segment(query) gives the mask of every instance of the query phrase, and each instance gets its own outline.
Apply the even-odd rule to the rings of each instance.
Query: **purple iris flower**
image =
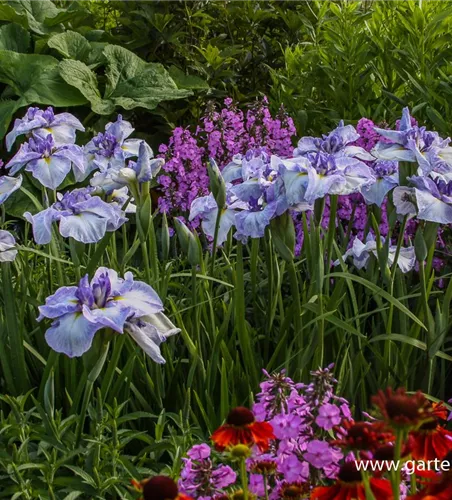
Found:
[[[364,244],[357,236],[353,241],[352,247],[348,249],[342,257],[344,261],[349,257],[353,257],[353,264],[358,269],[366,268],[372,253],[377,258],[377,243],[373,235],[369,233]],[[414,268],[416,261],[414,247],[401,247],[397,262],[397,264],[403,273],[407,273]],[[394,262],[397,249],[397,246],[391,245],[389,248],[388,261],[388,265],[391,266]],[[340,264],[339,259],[333,263],[336,266]],[[381,237],[381,242],[383,246],[385,240]]]
[[[57,146],[75,143],[75,136],[76,130],[82,131],[86,130],[81,123],[76,117],[69,113],[54,114],[53,107],[48,107],[45,111],[35,107],[30,107],[25,115],[22,119],[16,119],[12,130],[6,135],[6,147],[9,152],[16,138],[21,135],[30,133],[33,138],[39,137],[44,139],[50,134],[52,134],[54,141]]]
[[[17,251],[15,248],[16,242],[14,236],[9,232],[4,230],[0,230],[0,262],[9,262],[14,261],[17,255]]]
[[[335,157],[333,155],[321,152],[307,154],[307,158],[310,163],[307,170],[308,176],[307,188],[304,197],[306,202],[312,204],[316,199],[325,197],[328,194],[343,194],[346,182],[343,171],[338,168]]]
[[[39,307],[38,321],[47,318],[55,320],[45,334],[46,341],[53,350],[71,357],[79,357],[89,350],[96,332],[105,328],[109,328],[121,334],[126,331],[152,359],[159,363],[166,362],[161,355],[159,346],[169,336],[179,331],[163,314],[163,304],[153,288],[142,282],[134,282],[132,273],[127,272],[122,280],[114,270],[102,267],[97,270],[90,283],[87,275],[81,279],[78,286],[61,287],[51,296],[46,299],[45,305]]]
[[[9,197],[12,193],[19,189],[22,183],[22,176],[18,176],[17,178],[6,176],[0,176],[0,204],[4,203]]]
[[[452,149],[449,145],[450,139],[442,139],[437,132],[428,131],[425,127],[421,127],[414,125],[407,106],[403,111],[399,126],[399,130],[391,130],[375,128],[378,133],[390,141],[390,143],[378,142],[372,152],[376,158],[400,161],[417,162],[425,175],[432,169],[428,155],[432,153],[446,161],[452,163]]]
[[[123,120],[121,115],[118,115],[116,122],[111,122],[106,125],[104,133],[100,133],[85,145],[84,149],[87,166],[85,177],[91,172],[97,169],[104,171],[109,167],[117,171],[125,166],[125,159],[138,156],[140,144],[144,141],[137,139],[128,139],[134,130],[130,122]]]
[[[375,177],[375,182],[371,184],[362,187],[361,192],[364,199],[367,204],[375,204],[380,207],[388,193],[399,184],[398,163],[394,161],[384,160],[377,160],[372,163],[370,167]]]
[[[215,233],[215,229],[218,213],[218,206],[212,193],[207,196],[197,198],[192,202],[189,216],[189,220],[192,221],[198,216],[201,220],[201,225],[205,234],[211,238],[214,238]],[[240,205],[236,203],[227,208],[221,210],[219,229],[217,239],[217,244],[220,245],[226,241],[229,231],[235,223],[235,216],[237,212],[235,207]]]
[[[304,156],[310,153],[317,153],[319,152],[336,157],[344,156],[357,158],[369,161],[373,159],[371,155],[361,147],[350,145],[360,138],[360,136],[352,125],[344,126],[344,122],[340,121],[339,126],[327,135],[323,135],[322,138],[308,137],[304,137],[299,140],[298,144],[293,153],[294,156]]]
[[[442,177],[438,175],[435,179],[429,177],[417,176],[408,179],[414,186],[414,192],[418,211],[417,216],[420,219],[439,223],[448,224],[452,223],[452,180]]]
[[[164,163],[164,159],[160,158],[153,158],[153,151],[145,141],[140,141],[138,156],[137,161],[129,160],[127,166],[117,169],[111,163],[105,171],[98,172],[94,175],[90,182],[92,186],[101,188],[104,192],[109,193],[113,190],[132,183],[139,183],[148,182],[155,178]]]
[[[234,236],[238,241],[247,242],[248,237],[255,238],[260,238],[264,236],[266,227],[269,225],[271,220],[276,214],[277,203],[273,202],[265,204],[260,200],[250,198],[248,205],[248,209],[237,212],[235,219],[235,224],[237,231]]]
[[[50,189],[55,190],[62,184],[72,167],[75,173],[83,174],[85,167],[83,152],[82,148],[74,144],[69,144],[61,146],[56,145],[52,134],[48,134],[45,138],[38,136],[34,138],[30,138],[29,142],[22,144],[19,150],[13,158],[8,163],[5,168],[10,169],[12,176],[24,167],[26,171],[30,172],[42,185]]]
[[[33,226],[34,240],[39,244],[48,244],[51,240],[52,222],[59,221],[59,233],[65,237],[71,237],[78,241],[85,243],[94,243],[100,241],[107,231],[115,231],[127,220],[118,204],[105,202],[96,196],[92,196],[93,188],[82,188],[67,192],[63,195],[58,194],[58,201],[48,208],[34,215],[27,212],[23,215]]]

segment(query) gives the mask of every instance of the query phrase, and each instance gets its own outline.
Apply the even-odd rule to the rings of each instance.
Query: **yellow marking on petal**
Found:
[[[47,164],[50,164],[51,160],[51,158],[49,157],[45,157],[44,159]]]

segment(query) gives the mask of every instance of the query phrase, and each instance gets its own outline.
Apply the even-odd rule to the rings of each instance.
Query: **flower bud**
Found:
[[[250,447],[244,444],[238,444],[231,448],[230,453],[231,453],[231,457],[235,459],[245,459],[250,457],[252,453]]]
[[[226,187],[225,182],[217,165],[215,161],[211,158],[208,165],[208,172],[210,183],[210,189],[218,206],[219,209],[221,209],[225,206],[226,202]]]

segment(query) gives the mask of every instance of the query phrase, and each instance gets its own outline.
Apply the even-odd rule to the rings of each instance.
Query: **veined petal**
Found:
[[[110,328],[119,333],[123,333],[124,325],[127,319],[131,314],[131,309],[127,307],[120,307],[117,303],[109,302],[105,308],[91,309],[84,305],[83,306],[83,316],[90,322],[103,327]]]
[[[393,143],[398,144],[403,144],[404,139],[406,134],[402,131],[393,130],[387,129],[383,129],[378,127],[374,127],[374,130],[380,135],[388,139]]]
[[[221,213],[217,241],[218,246],[222,244],[226,241],[229,231],[235,222],[236,211],[231,209],[223,209]],[[214,238],[216,222],[218,211],[217,207],[204,217],[202,221],[202,228],[205,234],[211,238]]]
[[[16,154],[5,166],[6,169],[10,169],[10,174],[13,175],[26,165],[33,160],[37,160],[41,158],[41,154],[37,152],[31,151],[28,150],[28,144],[22,144],[19,150]]]
[[[375,204],[380,207],[382,204],[388,192],[389,192],[398,185],[398,180],[394,177],[399,175],[394,173],[394,176],[389,176],[385,178],[377,178],[373,184],[362,187],[361,193],[364,199],[367,204]]]
[[[342,194],[342,190],[344,189],[346,182],[343,172],[339,171],[328,175],[319,175],[315,169],[316,168],[308,168],[308,183],[305,195],[305,201],[312,204],[317,198],[322,198],[327,194]]]
[[[126,140],[125,140],[121,147],[124,152],[125,159],[126,158],[134,157],[138,156],[141,142],[144,142],[140,139],[128,139]],[[153,153],[152,149],[148,146],[150,150],[150,155],[151,159],[153,157]]]
[[[161,354],[160,347],[161,343],[166,341],[166,337],[158,331],[156,327],[148,323],[144,323],[142,327],[132,322],[128,322],[125,327],[127,332],[145,353],[155,362],[160,364],[164,364],[165,360]]]
[[[313,152],[318,150],[318,147],[316,145],[316,139],[315,137],[305,136],[307,137],[302,137],[299,141],[296,148],[294,150],[293,154],[294,156],[303,155],[309,152]]]
[[[131,135],[134,130],[130,122],[123,120],[121,115],[118,115],[117,120],[113,122],[108,123],[105,128],[105,131],[113,135],[121,145],[125,140],[125,139]]]
[[[343,151],[343,154],[346,156],[358,158],[358,159],[366,161],[372,161],[376,159],[368,152],[364,149],[360,147],[356,146],[346,146]]]
[[[10,262],[14,261],[16,257],[18,252],[15,248],[16,242],[14,236],[9,232],[4,230],[0,230],[0,262]]]
[[[33,236],[36,243],[40,245],[46,244],[50,243],[52,236],[52,223],[59,218],[59,212],[51,207],[33,215],[28,212],[24,213],[24,217],[28,222],[32,224],[33,232]]]
[[[259,238],[264,236],[265,232],[265,228],[269,225],[271,220],[275,214],[276,208],[276,203],[274,202],[269,204],[261,211],[245,211],[237,213],[235,219],[235,223],[237,230],[237,232],[241,239],[243,237]]]
[[[46,124],[46,120],[41,116],[37,116],[32,120],[16,119],[14,123],[13,129],[6,135],[6,145],[7,151],[10,151],[17,137],[30,131],[36,128],[41,127]]]
[[[405,161],[412,162],[416,161],[415,155],[413,151],[407,149],[403,146],[399,144],[392,144],[378,143],[372,151],[373,156],[379,159],[385,160],[400,161]]]
[[[239,199],[243,201],[249,202],[251,198],[255,199],[259,199],[263,194],[263,190],[258,178],[253,178],[244,182],[231,187],[230,192]]]
[[[62,236],[67,237],[71,237],[78,241],[85,243],[95,243],[101,240],[105,234],[107,229],[107,219],[106,219],[91,212],[80,212],[82,213],[61,217],[59,225],[59,230]]]
[[[85,318],[81,312],[70,313],[65,314],[52,323],[51,327],[46,332],[45,337],[48,344],[53,350],[59,353],[63,353],[72,358],[80,356],[87,352],[91,346],[95,333],[104,327],[102,325],[96,324],[89,321]]]
[[[19,189],[22,184],[22,176],[18,176],[17,178],[11,177],[5,175],[0,177],[0,204],[4,203],[12,193]]]
[[[52,155],[55,157],[65,159],[69,159],[80,173],[84,173],[86,168],[85,160],[85,156],[82,148],[74,144],[69,144],[61,147]]]
[[[131,289],[123,293],[122,295],[114,297],[114,301],[116,301],[124,307],[130,307],[131,311],[138,317],[155,314],[163,310],[163,304],[158,295],[151,286],[143,282],[133,282]]]
[[[293,170],[283,170],[282,177],[286,193],[287,203],[290,205],[296,205],[305,202],[305,196],[308,183],[309,180],[307,171],[303,170],[299,171]]]
[[[241,162],[233,161],[226,165],[222,171],[222,176],[225,182],[227,183],[240,179],[242,176],[242,163]]]
[[[397,264],[403,273],[406,273],[410,271],[415,267],[416,261],[415,251],[414,247],[401,247],[400,250],[397,262]],[[396,246],[391,246],[389,250],[388,261],[388,265],[392,266],[394,262],[395,255],[397,248]]]
[[[166,315],[161,312],[148,316],[145,316],[141,318],[143,322],[149,323],[156,328],[162,334],[166,337],[169,337],[176,334],[180,332],[180,329],[175,326],[169,319]]]
[[[70,286],[66,287],[61,287],[52,295],[46,298],[45,305],[38,307],[40,314],[37,321],[40,321],[44,318],[54,319],[68,313],[73,313],[81,310],[78,299],[76,295],[77,287],[75,286]]]
[[[194,199],[191,205],[189,217],[189,221],[191,221],[198,216],[203,216],[208,213],[214,210],[217,210],[218,208],[217,204],[212,194],[201,197]]]
[[[71,168],[71,161],[70,159],[52,156],[47,158],[42,158],[32,161],[27,164],[26,170],[32,173],[33,176],[44,186],[50,189],[55,190],[65,179]]]
[[[444,224],[448,224],[452,223],[452,206],[435,197],[427,191],[422,191],[416,188],[415,191],[418,209],[418,213],[417,218],[425,220]]]

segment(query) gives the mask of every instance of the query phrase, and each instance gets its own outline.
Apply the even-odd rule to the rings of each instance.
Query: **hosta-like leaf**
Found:
[[[30,41],[30,35],[23,27],[15,23],[11,23],[0,27],[0,49],[4,50],[8,50],[16,52],[26,53],[29,47]]]
[[[92,47],[86,38],[78,33],[71,31],[66,31],[66,32],[52,36],[47,42],[48,46],[59,52],[62,56],[68,59],[75,59],[81,61],[87,61]]]
[[[188,90],[178,89],[176,84],[162,65],[146,62],[125,48],[109,44],[104,51],[108,64],[106,72],[107,81],[105,93],[105,98],[126,109],[132,109],[136,107],[143,107],[147,109],[153,109],[162,101],[183,98],[193,94]]]

